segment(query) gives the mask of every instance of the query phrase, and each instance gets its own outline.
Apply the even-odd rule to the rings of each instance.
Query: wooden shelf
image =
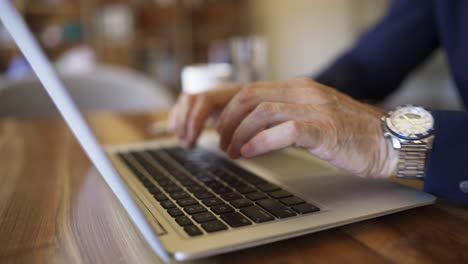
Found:
[[[178,75],[183,65],[207,61],[209,47],[212,42],[221,39],[226,39],[247,32],[242,17],[245,0],[205,0],[195,7],[189,5],[183,0],[176,0],[174,4],[162,6],[153,1],[119,0],[68,0],[56,5],[45,5],[46,1],[26,0],[17,0],[24,16],[35,34],[39,35],[48,25],[65,25],[71,22],[78,23],[82,26],[84,35],[82,43],[87,44],[94,48],[98,59],[103,63],[117,64],[140,69],[154,75],[155,65],[162,65],[157,60],[169,61],[176,72],[176,78],[165,84],[174,87],[180,87]],[[133,14],[134,26],[132,40],[124,45],[111,40],[106,40],[99,30],[95,26],[101,11],[110,5],[119,5],[128,8]],[[45,48],[46,54],[54,59],[69,48],[78,43],[63,43],[53,48]]]

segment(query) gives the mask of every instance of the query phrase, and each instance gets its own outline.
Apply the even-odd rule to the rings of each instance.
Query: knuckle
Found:
[[[247,101],[255,95],[256,91],[259,87],[259,85],[254,83],[250,83],[252,84],[247,84],[242,87],[239,93],[240,100],[243,101]]]
[[[274,103],[268,102],[263,102],[258,105],[257,106],[254,111],[255,115],[255,116],[264,117],[270,116],[275,110],[276,106]]]
[[[287,131],[290,136],[296,139],[300,136],[301,127],[302,127],[301,123],[297,121],[293,120],[291,121],[289,121],[288,131]]]

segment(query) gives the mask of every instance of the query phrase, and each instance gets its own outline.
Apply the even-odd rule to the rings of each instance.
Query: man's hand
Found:
[[[234,85],[227,85],[206,92],[195,94],[189,94],[183,93],[178,99],[177,103],[170,112],[168,125],[170,130],[174,132],[178,137],[182,141],[189,147],[193,147],[201,132],[207,119],[222,110],[232,98],[240,89],[240,85],[232,84]]]
[[[279,82],[259,82],[244,86],[232,99],[225,108],[218,122],[217,129],[221,137],[221,148],[227,152],[233,159],[242,156],[249,158],[274,150],[284,148],[292,145],[306,148],[313,154],[347,171],[360,176],[369,177],[389,177],[395,172],[398,161],[398,154],[384,137],[382,132],[380,119],[385,113],[381,110],[372,106],[359,102],[331,88],[308,79]],[[199,131],[197,125],[192,125],[197,128],[188,128],[189,137],[192,141]],[[199,120],[204,120],[205,114],[199,114],[199,110],[191,114]]]

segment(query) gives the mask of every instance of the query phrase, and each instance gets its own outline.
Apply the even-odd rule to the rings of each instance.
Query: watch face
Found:
[[[413,106],[405,106],[392,111],[386,119],[386,125],[390,132],[394,134],[394,135],[403,139],[416,140],[425,138],[431,135],[433,131],[434,120],[430,112],[425,109],[421,107]]]

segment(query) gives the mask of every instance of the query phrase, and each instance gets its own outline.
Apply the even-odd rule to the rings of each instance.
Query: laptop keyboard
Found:
[[[166,210],[168,215],[190,236],[195,236],[258,224],[320,211],[318,207],[313,205],[244,169],[234,163],[215,154],[202,149],[195,149],[191,150],[177,147],[121,153],[118,155],[153,196],[156,201]]]

